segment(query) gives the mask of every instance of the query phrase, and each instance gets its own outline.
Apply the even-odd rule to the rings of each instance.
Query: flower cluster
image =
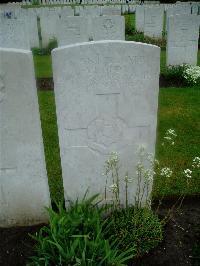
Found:
[[[119,161],[119,157],[117,152],[112,152],[110,155],[109,159],[107,161],[106,159],[105,166],[105,173],[103,173],[103,175],[107,175],[110,171],[118,165]]]
[[[191,178],[192,177],[191,173],[192,175],[192,171],[190,169],[186,169],[185,171],[184,169],[184,173],[187,178]]]
[[[168,178],[171,177],[173,172],[172,171],[169,167],[165,167],[161,169],[160,174],[160,175]]]
[[[109,186],[110,190],[112,193],[116,193],[118,190],[118,185],[115,183]]]
[[[187,82],[188,83],[191,85],[196,85],[200,79],[200,67],[198,66],[185,65],[187,66],[184,69],[183,73],[183,77]]]
[[[173,146],[175,143],[175,139],[177,136],[177,135],[174,129],[168,129],[165,134],[164,138],[164,142],[162,143],[163,147],[166,141],[168,144]]]
[[[193,168],[200,169],[200,157],[196,157],[193,159],[192,166]]]

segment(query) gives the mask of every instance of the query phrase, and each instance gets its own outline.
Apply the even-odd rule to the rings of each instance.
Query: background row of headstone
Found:
[[[23,9],[15,9],[8,17],[5,11],[1,13],[0,40],[1,47],[9,47],[14,48],[13,46],[26,49],[39,46],[38,29],[41,28],[42,42],[44,47],[48,45],[50,40],[54,38],[58,40],[59,45],[62,45],[92,40],[115,39],[124,39],[125,33],[123,18],[120,18],[121,10],[121,6],[101,6],[78,6],[74,8],[70,7],[39,8]],[[198,30],[200,23],[200,16],[195,14],[191,15],[191,4],[177,4],[168,8],[166,12],[166,31],[170,33],[167,34],[167,64],[172,65],[182,63],[197,64],[198,39]],[[162,5],[143,6],[140,5],[136,7],[136,30],[143,32],[146,36],[160,38],[162,37],[164,17],[164,9]],[[171,17],[177,15],[182,16],[182,18],[176,19],[172,24],[169,20]],[[100,16],[105,15],[117,15],[115,16]],[[75,12],[80,17],[74,16]],[[167,28],[171,26],[171,31]],[[38,24],[38,17],[40,19]],[[178,52],[173,52],[177,50]]]
[[[28,49],[35,47],[39,47],[39,29],[42,37],[42,46],[46,47],[53,38],[57,39],[59,45],[92,40],[111,39],[118,39],[125,40],[125,26],[124,17],[116,14],[121,14],[120,8],[114,9],[114,16],[100,16],[96,11],[99,9],[94,9],[90,10],[90,13],[80,10],[81,16],[73,16],[73,9],[70,7],[64,7],[59,14],[56,9],[40,8],[42,9],[23,9],[21,13],[14,13],[13,16],[9,17],[3,15],[1,16],[0,35],[0,47]],[[109,14],[109,8],[105,14]]]
[[[160,6],[154,6],[150,7],[144,6],[136,6],[136,28],[139,32],[143,32],[145,36],[160,38],[162,38],[163,32],[165,32],[167,41],[166,53],[167,59],[167,65],[180,65],[185,63],[188,64],[195,65],[197,64],[198,44],[199,37],[200,15],[196,12],[192,12],[191,5],[189,4],[177,4],[179,5],[174,5],[168,8],[166,12],[166,25],[165,29],[163,28],[164,24],[164,9]]]

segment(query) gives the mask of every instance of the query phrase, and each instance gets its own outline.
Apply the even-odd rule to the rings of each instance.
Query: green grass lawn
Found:
[[[40,110],[41,121],[42,127],[43,138],[45,153],[46,162],[48,177],[51,196],[51,200],[57,201],[62,200],[64,196],[63,194],[62,175],[60,158],[59,151],[59,145],[57,128],[56,115],[54,96],[54,93],[50,91],[39,91],[38,94]]]
[[[195,176],[192,180],[191,185],[188,187],[182,171],[187,168],[191,169],[192,159],[196,156],[200,156],[200,139],[199,135],[200,129],[200,88],[160,88],[158,117],[157,140],[157,147],[156,152],[162,166],[167,166],[175,169],[172,177],[167,180],[161,177],[155,177],[154,188],[153,193],[154,197],[160,197],[161,195],[165,195],[169,196],[184,193],[188,195],[200,193],[200,177]],[[163,136],[168,128],[176,129],[177,137],[174,146],[162,146]]]
[[[160,88],[159,103],[158,122],[157,145],[157,156],[160,161],[162,166],[167,166],[175,169],[173,176],[169,180],[159,177],[155,177],[154,185],[153,196],[157,198],[163,195],[169,196],[178,195],[182,192],[188,195],[195,194],[200,192],[200,178],[193,178],[189,189],[186,185],[186,181],[183,175],[183,170],[187,168],[191,168],[192,157],[199,156],[200,144],[199,131],[200,133],[200,123],[199,119],[200,111],[200,88],[193,89],[191,88]],[[50,92],[38,91],[41,117],[47,167],[51,196],[53,200],[63,199],[63,190],[61,174],[61,169],[59,151],[57,130],[55,110],[54,93]],[[178,135],[176,143],[172,151],[165,147],[163,151],[162,141],[165,131],[170,128],[175,129]]]
[[[37,78],[49,78],[53,76],[52,71],[52,65],[51,56],[49,55],[35,55],[33,56],[34,60],[35,70],[35,74]]]

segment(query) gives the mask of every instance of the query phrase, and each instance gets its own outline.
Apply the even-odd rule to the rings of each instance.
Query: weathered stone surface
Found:
[[[101,12],[103,12],[100,14],[105,15],[121,15],[121,5],[112,5],[108,6],[102,6]]]
[[[50,206],[50,199],[45,164],[44,156],[38,104],[37,99],[37,93],[34,76],[33,59],[30,51],[9,49],[0,48],[0,227],[6,227],[20,225],[30,225],[45,222],[47,221],[47,215],[44,206]]]
[[[102,40],[125,40],[125,21],[123,16],[99,16],[101,17],[91,18],[90,21],[90,27],[89,25],[90,31],[89,29],[90,39],[91,39],[95,41]]]
[[[74,16],[74,9],[72,7],[64,6],[61,10],[61,17],[70,16]]]
[[[62,18],[57,22],[57,35],[56,37],[58,42],[58,46],[61,46],[76,43],[88,41],[89,38],[88,33],[89,22],[87,17],[81,17],[76,16],[72,17],[68,17]]]
[[[164,8],[162,7],[157,6],[155,7],[145,7],[144,24],[144,35],[155,38],[161,38],[162,36],[163,27],[164,17]]]
[[[61,18],[57,23],[57,35],[56,37],[58,41],[58,46],[60,46],[77,43],[89,41],[93,40],[97,41],[98,40],[125,40],[125,24],[124,17],[120,16],[109,16],[87,17],[80,17],[76,16],[74,17],[69,17]]]
[[[155,46],[133,42],[117,41],[98,41],[67,46],[55,49],[52,54],[58,126],[63,179],[66,200],[82,198],[88,188],[89,194],[100,193],[104,197],[106,178],[102,176],[105,160],[108,159],[108,154],[113,151],[118,152],[121,159],[120,174],[123,178],[127,170],[131,177],[135,172],[134,167],[138,161],[137,148],[140,144],[146,145],[148,152],[154,153],[156,136],[157,107],[159,83],[160,49]],[[136,181],[131,184],[128,194],[129,203],[133,202],[137,187]],[[123,193],[119,196],[124,204],[125,194]],[[113,181],[109,180],[107,184],[111,185]]]
[[[197,64],[198,40],[199,34],[199,24],[197,16],[193,15],[176,15],[168,17],[168,21],[167,48],[167,65],[180,65],[185,63],[195,65]]]
[[[142,6],[137,5],[139,6],[136,6],[136,16],[135,18],[136,30],[140,32],[144,32],[144,8],[143,4]]]
[[[168,8],[166,12],[166,32],[168,31],[168,27],[167,29],[169,23],[168,22],[169,17],[171,16],[178,15],[190,15],[191,13],[191,7],[187,4],[176,4],[178,5],[173,5]]]
[[[100,16],[101,14],[101,7],[99,6],[94,5],[96,6],[84,6],[84,8],[80,9],[79,12],[79,16],[88,16],[93,17]]]
[[[23,20],[17,19],[12,18],[10,19],[3,17],[1,17],[0,20],[0,47],[9,48],[28,49],[30,49],[30,43],[29,41],[27,28]]]
[[[39,47],[39,40],[38,31],[37,14],[37,9],[35,8],[33,9],[27,9],[24,11],[22,16],[24,20],[24,22],[27,28],[28,34],[30,45],[31,49],[33,47]]]
[[[59,13],[57,9],[51,8],[44,8],[40,14],[41,36],[42,34],[42,44],[44,47],[48,45],[50,40],[54,39],[56,35],[56,24],[59,17]]]

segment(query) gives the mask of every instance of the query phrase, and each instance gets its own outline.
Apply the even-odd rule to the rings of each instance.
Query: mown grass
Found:
[[[195,156],[199,156],[200,146],[200,139],[199,135],[200,129],[200,122],[199,118],[200,114],[200,88],[160,88],[158,118],[157,139],[156,154],[162,166],[166,166],[174,169],[174,173],[170,179],[166,180],[160,176],[155,178],[154,183],[154,188],[153,193],[154,197],[159,197],[162,195],[168,196],[179,195],[183,193],[187,195],[196,194],[200,193],[200,178],[196,176],[191,181],[191,185],[187,186],[186,180],[182,171],[187,168],[191,169],[192,160]],[[175,129],[178,135],[176,139],[175,146],[162,146],[163,138],[166,130],[170,128]]]
[[[183,170],[187,168],[191,168],[191,161],[195,156],[199,156],[200,144],[199,131],[200,133],[200,123],[199,119],[200,111],[200,88],[160,88],[159,103],[157,139],[157,146],[156,150],[157,156],[163,166],[167,166],[175,169],[174,173],[171,179],[167,181],[161,177],[156,177],[154,183],[153,195],[155,198],[160,197],[163,195],[168,196],[178,195],[183,192],[187,195],[195,194],[200,192],[200,178],[195,178],[191,180],[191,186],[187,188],[185,179],[183,176]],[[63,188],[61,174],[61,169],[59,151],[57,129],[55,110],[54,93],[52,92],[46,92],[38,91],[41,117],[47,167],[51,195],[53,200],[59,200],[63,198]],[[162,141],[165,131],[170,128],[175,129],[178,135],[176,143],[172,151],[165,147],[163,151]]]
[[[52,71],[52,64],[51,55],[34,55],[33,58],[34,58],[35,72],[36,78],[49,78],[53,76]]]
[[[48,178],[51,196],[51,199],[58,202],[64,198],[62,179],[61,163],[60,159],[59,148],[58,134],[57,127],[56,115],[54,95],[53,91],[39,91],[38,94],[39,103],[42,128],[44,146],[46,162]]]

